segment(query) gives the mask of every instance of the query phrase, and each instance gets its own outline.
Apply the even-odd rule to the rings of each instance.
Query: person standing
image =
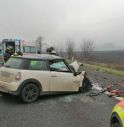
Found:
[[[7,62],[13,53],[13,48],[10,46],[9,45],[6,49],[4,56],[4,58],[5,64]]]

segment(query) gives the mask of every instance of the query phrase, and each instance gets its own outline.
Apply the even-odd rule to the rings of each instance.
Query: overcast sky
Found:
[[[124,49],[124,0],[0,0],[0,39],[7,38],[18,38],[33,41],[40,35],[43,36],[43,41],[49,45],[49,46],[54,45],[61,47],[65,45],[66,40],[74,40],[77,48],[79,48],[79,44],[81,40],[91,39],[95,42],[96,48],[101,50],[118,49]]]

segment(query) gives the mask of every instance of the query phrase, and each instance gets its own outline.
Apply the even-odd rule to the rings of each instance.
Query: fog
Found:
[[[0,39],[9,38],[16,38],[23,39],[31,41],[35,41],[38,36],[43,36],[43,43],[47,43],[48,46],[57,46],[62,48],[66,45],[66,41],[69,40],[75,41],[76,48],[79,49],[79,47],[81,40],[85,40],[89,39],[93,40],[95,44],[96,50],[113,50],[124,49],[124,36],[123,38],[124,30],[124,0],[0,0]]]

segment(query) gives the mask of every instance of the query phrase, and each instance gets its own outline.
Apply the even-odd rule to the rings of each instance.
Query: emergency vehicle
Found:
[[[111,118],[110,127],[124,127],[124,101],[123,101],[121,102],[120,102],[116,105],[115,106],[113,109]]]
[[[3,65],[4,62],[3,53],[2,43],[0,43],[0,66]]]
[[[7,53],[6,52],[7,47],[11,46],[13,48],[13,52],[15,53],[20,51],[21,52],[24,54],[36,54],[37,53],[37,49],[35,43],[29,42],[24,40],[14,39],[3,39],[1,43],[0,41],[0,64],[3,64],[4,62],[3,58],[3,54]]]

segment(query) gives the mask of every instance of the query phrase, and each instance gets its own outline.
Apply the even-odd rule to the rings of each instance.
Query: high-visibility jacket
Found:
[[[119,122],[122,127],[124,127],[124,101],[121,102],[116,105],[115,106],[113,109],[112,113],[112,117],[115,117]]]

